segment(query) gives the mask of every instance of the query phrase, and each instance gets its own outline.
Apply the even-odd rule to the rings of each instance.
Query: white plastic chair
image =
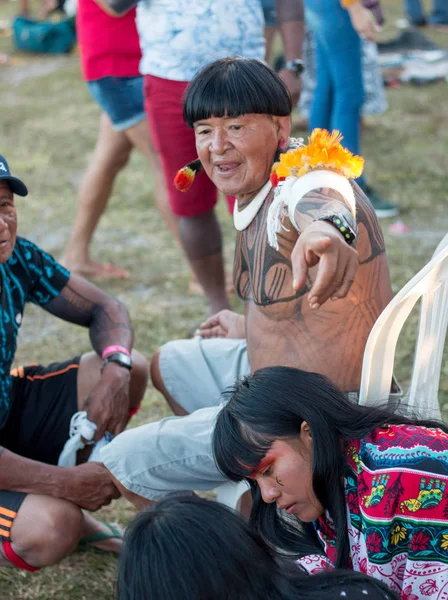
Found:
[[[375,323],[369,336],[364,353],[359,401],[363,405],[374,404],[389,397],[397,340],[404,324],[416,302],[422,298],[417,342],[411,383],[406,398],[406,404],[424,418],[440,419],[440,409],[438,399],[438,393],[442,359],[448,323],[448,233],[438,245],[430,262],[405,285],[385,308]],[[217,488],[217,501],[237,510],[242,494],[249,488],[244,481],[239,483],[228,482]]]
[[[378,318],[369,336],[364,353],[359,403],[367,405],[386,400],[389,395],[397,340],[404,324],[416,302],[422,298],[417,341],[411,383],[405,398],[407,406],[424,418],[441,418],[438,397],[438,392],[443,354],[448,322],[448,233],[438,245],[430,262],[405,285],[386,307]]]

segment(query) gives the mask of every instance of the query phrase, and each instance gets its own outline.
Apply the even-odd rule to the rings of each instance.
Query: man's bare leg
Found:
[[[178,224],[177,219],[172,212],[169,204],[160,159],[152,144],[148,123],[146,118],[134,126],[126,130],[125,133],[130,143],[146,157],[151,167],[155,186],[155,197],[156,205],[161,215],[169,229],[174,235],[178,243],[180,244]]]
[[[28,494],[18,512],[11,529],[11,543],[13,551],[24,561],[32,567],[43,567],[56,564],[74,551],[82,538],[99,533],[111,533],[108,527],[95,519],[88,513],[68,501],[42,495]],[[111,538],[91,544],[105,551],[120,553],[123,543],[121,538]],[[0,566],[14,567],[5,556],[0,542]]]
[[[225,277],[222,248],[221,230],[213,209],[204,214],[194,217],[183,217],[179,219],[179,232],[182,243],[192,268],[209,301],[210,313],[214,314],[225,308],[230,308],[225,287]]]
[[[81,534],[83,516],[81,509],[68,501],[42,495],[29,494],[22,503],[12,525],[10,541],[14,552],[31,567],[42,567],[55,564],[74,551],[80,538]],[[5,558],[2,544],[0,544],[1,555],[0,560],[0,566],[12,566],[10,562]]]
[[[162,394],[169,405],[173,412],[177,416],[184,416],[188,415],[187,411],[174,400],[169,393],[165,386],[160,370],[160,353],[161,349],[159,347],[151,360],[150,369],[150,374],[153,386]]]
[[[125,133],[114,131],[109,117],[103,112],[100,119],[100,130],[92,159],[82,181],[78,194],[78,204],[74,227],[70,238],[61,261],[69,269],[84,275],[102,275],[106,278],[117,276],[122,277],[127,275],[125,271],[109,269],[91,260],[89,250],[93,234],[108,202],[116,176],[126,164],[132,150],[132,145]]]
[[[134,505],[137,510],[140,511],[144,510],[150,506],[153,502],[147,499],[132,492],[126,488],[112,475],[111,476],[112,480],[114,484],[120,492],[123,497],[127,499],[130,503]]]

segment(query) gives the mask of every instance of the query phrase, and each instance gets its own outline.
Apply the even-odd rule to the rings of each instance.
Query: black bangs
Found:
[[[212,442],[215,461],[220,472],[233,482],[248,478],[269,450],[274,440],[260,433],[255,432],[247,426],[240,423],[231,413],[227,404],[219,413],[215,427]]]
[[[188,86],[184,99],[184,107],[183,111],[184,119],[188,126],[192,127],[195,122],[213,117],[221,117],[226,116],[233,117],[253,113],[280,116],[289,116],[292,109],[291,97],[285,85],[272,69],[259,60],[239,58],[225,58],[209,64],[200,71]]]

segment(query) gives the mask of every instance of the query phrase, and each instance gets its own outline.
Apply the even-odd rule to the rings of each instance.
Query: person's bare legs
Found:
[[[194,217],[179,217],[179,231],[181,240],[191,266],[199,283],[202,287],[209,302],[210,314],[214,314],[225,308],[229,308],[229,302],[226,294],[224,264],[223,260],[221,230],[213,208],[205,214]]]
[[[145,119],[134,126],[126,130],[125,133],[130,143],[146,157],[151,167],[155,185],[155,199],[158,210],[169,229],[174,235],[180,246],[179,232],[177,219],[172,212],[170,208],[166,191],[160,159],[152,144],[150,133],[147,120]]]
[[[18,512],[11,529],[11,542],[12,548],[17,555],[29,565],[35,567],[43,567],[56,564],[75,550],[80,540],[84,537],[99,533],[111,533],[107,526],[93,518],[90,514],[72,503],[65,500],[42,495],[28,494],[23,502]],[[98,548],[119,554],[123,543],[121,538],[111,538],[91,544]],[[0,566],[14,567],[4,555],[2,544],[0,542]]]
[[[265,27],[264,32],[265,41],[266,45],[266,49],[265,60],[269,65],[272,57],[272,48],[275,35],[277,31],[277,27]]]
[[[28,494],[22,504],[12,525],[10,541],[14,552],[29,565],[35,567],[42,567],[55,564],[74,551],[81,536],[83,514],[80,508],[65,500],[42,495]],[[0,566],[14,566],[5,558],[3,547],[0,542]]]
[[[69,269],[84,275],[99,275],[103,269],[106,274],[105,268],[91,260],[89,250],[93,234],[103,213],[111,194],[115,178],[128,161],[132,149],[132,145],[125,133],[115,131],[109,118],[106,114],[102,112],[100,120],[100,129],[93,156],[79,188],[77,212],[74,227],[69,241],[60,262]],[[116,275],[123,277],[127,273],[118,271]],[[113,277],[113,271],[109,271],[108,276]]]

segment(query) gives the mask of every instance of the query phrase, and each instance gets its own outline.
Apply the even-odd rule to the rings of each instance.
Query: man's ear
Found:
[[[290,116],[274,116],[274,125],[275,125],[278,139],[279,143],[281,140],[286,146],[291,130],[291,120]]]
[[[304,443],[311,446],[312,444],[312,434],[311,429],[307,422],[303,421],[301,425],[300,432],[300,437],[303,442]]]

